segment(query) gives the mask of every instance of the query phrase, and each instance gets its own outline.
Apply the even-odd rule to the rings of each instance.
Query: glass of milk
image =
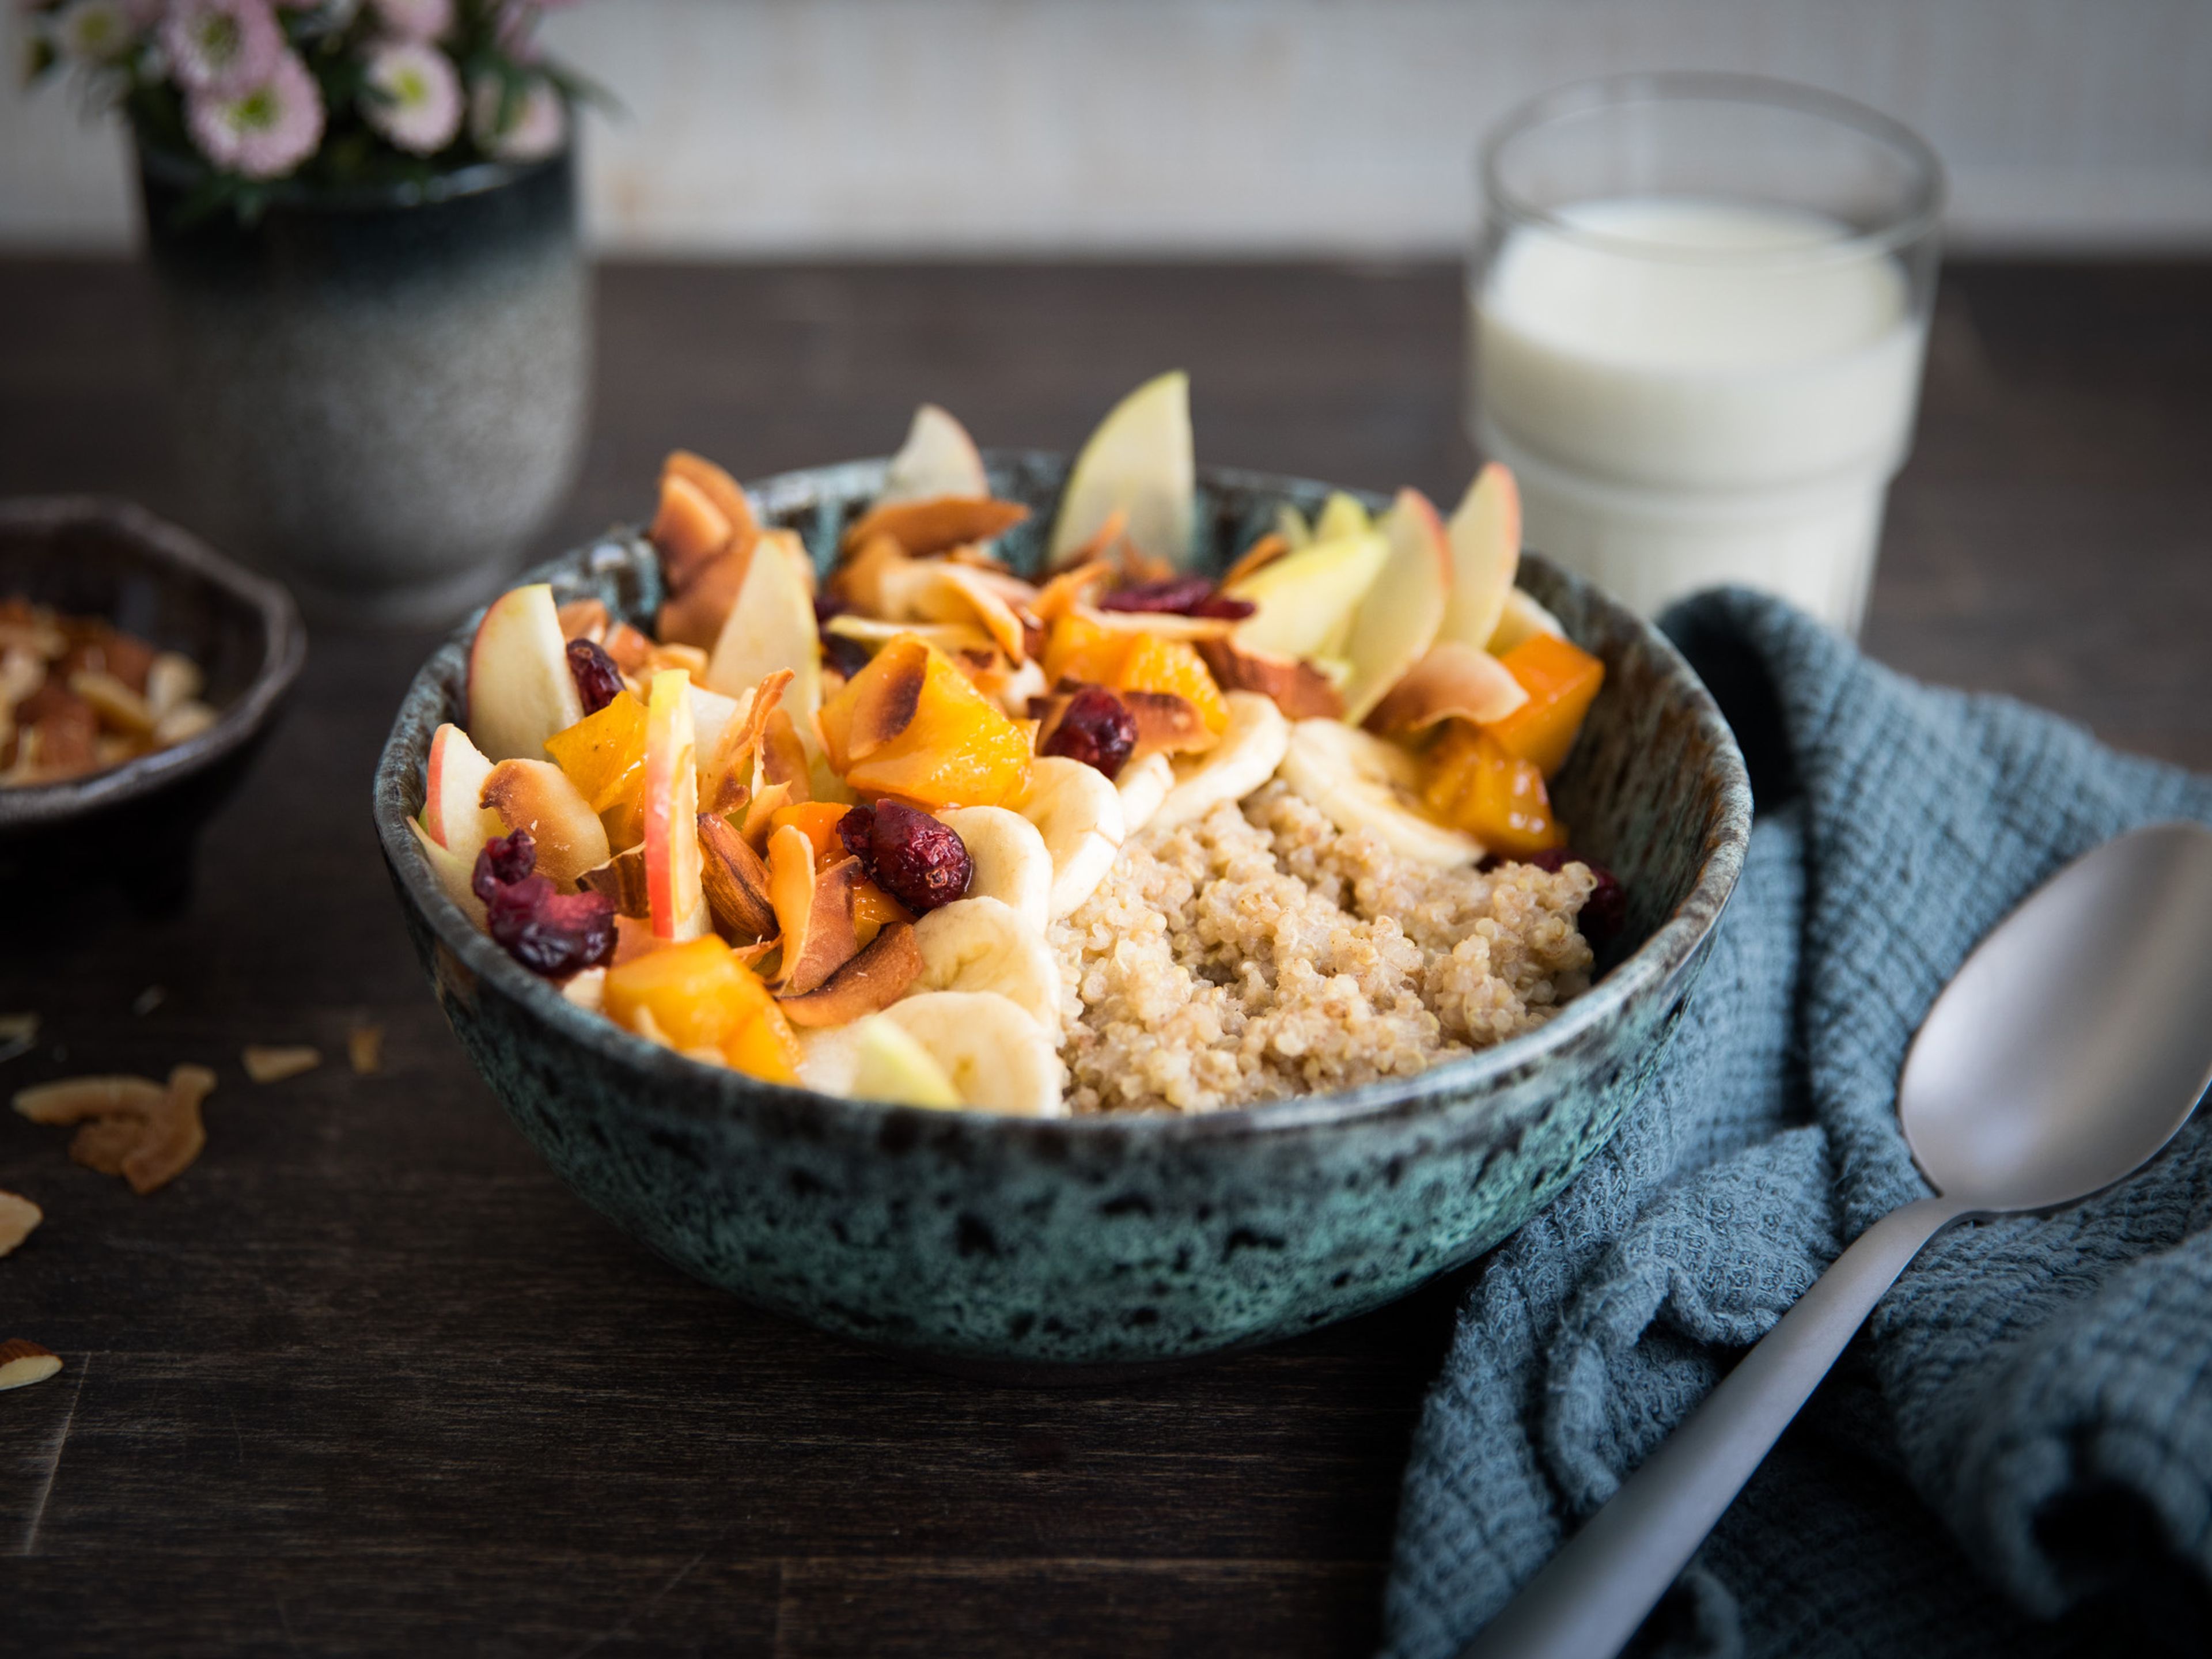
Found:
[[[1935,282],[1942,176],[1933,152],[1906,128],[1851,101],[1812,89],[1751,76],[1674,73],[1623,76],[1565,88],[1523,108],[1492,135],[1482,153],[1483,227],[1469,272],[1472,434],[1481,450],[1513,468],[1522,489],[1525,541],[1648,613],[1695,589],[1734,581],[1771,590],[1846,632],[1857,631],[1871,581],[1886,489],[1908,451]]]

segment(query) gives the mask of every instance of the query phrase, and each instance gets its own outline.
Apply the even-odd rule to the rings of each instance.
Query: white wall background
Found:
[[[617,91],[627,112],[590,121],[589,226],[604,249],[651,253],[1302,252],[1378,256],[1455,251],[1471,211],[1470,156],[1481,130],[1519,100],[1565,81],[1624,70],[1692,67],[1764,71],[1844,91],[1906,120],[1932,139],[1953,173],[1954,246],[2130,251],[2212,247],[2212,0],[597,0],[554,19],[550,46]],[[88,122],[58,85],[26,94],[9,79],[0,92],[0,247],[123,248],[133,235],[125,150],[112,125]]]

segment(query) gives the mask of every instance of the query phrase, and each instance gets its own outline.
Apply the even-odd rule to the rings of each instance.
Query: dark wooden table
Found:
[[[58,1379],[0,1397],[0,1650],[59,1651],[900,1654],[1358,1653],[1373,1642],[1404,1446],[1452,1317],[1451,1281],[1374,1317],[1138,1388],[1034,1394],[946,1380],[751,1311],[666,1267],[571,1198],[508,1126],[447,1031],[404,944],[368,819],[369,769],[426,640],[322,630],[282,733],[210,836],[188,913],[155,926],[97,896],[35,935],[0,920],[0,1007],[46,1016],[40,1049],[0,1069],[0,1090],[85,1069],[155,1072],[187,1057],[218,1068],[206,1155],[170,1188],[146,1200],[67,1162],[64,1135],[0,1112],[0,1183],[46,1206],[47,1223],[0,1271],[0,1336],[32,1336],[67,1357]],[[892,447],[917,399],[948,403],[988,442],[1072,446],[1119,392],[1171,363],[1190,368],[1206,459],[1455,496],[1472,462],[1458,428],[1458,279],[1449,266],[613,267],[602,274],[598,421],[582,482],[545,550],[640,511],[665,450],[696,447],[750,475]],[[1895,493],[1867,643],[1918,676],[2029,696],[2136,750],[2212,767],[2212,267],[1959,268],[1946,276],[1917,452]],[[0,494],[97,489],[189,516],[160,409],[148,291],[129,265],[0,263]],[[243,1042],[317,1042],[331,1062],[291,1082],[257,1087],[237,1064]],[[384,1070],[357,1078],[343,1063],[346,1031],[364,1019],[386,1030]]]

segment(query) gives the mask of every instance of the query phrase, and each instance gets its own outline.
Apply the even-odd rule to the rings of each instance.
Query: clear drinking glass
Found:
[[[1522,489],[1525,541],[1648,613],[1693,589],[1734,580],[1774,591],[1844,631],[1856,632],[1870,584],[1887,486],[1908,452],[1935,283],[1942,177],[1933,151],[1905,126],[1846,99],[1784,82],[1727,74],[1663,73],[1620,76],[1560,89],[1522,109],[1490,136],[1480,157],[1483,222],[1468,270],[1471,432],[1480,449],[1513,468]]]

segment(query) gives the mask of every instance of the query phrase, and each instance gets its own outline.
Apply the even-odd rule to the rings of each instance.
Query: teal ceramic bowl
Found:
[[[408,927],[456,1036],[523,1133],[585,1200],[680,1267],[757,1304],[861,1342],[945,1364],[1042,1382],[1167,1362],[1270,1341],[1374,1309],[1492,1247],[1534,1215],[1608,1137],[1662,1052],[1741,866],[1752,814],[1745,768],[1727,726],[1693,672],[1655,629],[1533,556],[1522,580],[1608,668],[1605,686],[1554,793],[1580,848],[1611,865],[1627,885],[1629,921],[1592,988],[1537,1031],[1412,1079],[1208,1115],[1038,1120],[848,1102],[698,1066],[572,1006],[474,929],[443,894],[404,824],[421,808],[429,739],[462,707],[467,624],[424,665],[399,711],[374,783],[375,823]],[[880,484],[878,460],[786,474],[751,486],[766,518],[799,530],[825,567],[841,529]],[[1325,485],[1214,470],[1201,476],[1201,557],[1216,568],[1271,522],[1279,503],[1318,507]],[[641,539],[611,538],[538,568],[562,599],[594,594],[619,616],[645,623],[661,598],[656,561]],[[1060,458],[1017,453],[988,458],[995,489],[1037,510],[1006,547],[1018,567],[1034,562],[1066,469]]]

